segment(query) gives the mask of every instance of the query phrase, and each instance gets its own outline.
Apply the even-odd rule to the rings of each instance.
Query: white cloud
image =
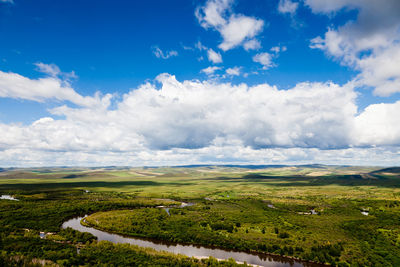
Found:
[[[243,45],[244,49],[247,51],[252,50],[256,50],[261,48],[261,45],[259,41],[255,39],[250,39],[252,40],[246,41]]]
[[[199,40],[195,45],[195,49],[196,48],[201,51],[209,49],[207,47],[203,45]]]
[[[231,7],[233,0],[208,0],[205,5],[197,8],[195,14],[201,26],[206,29],[212,28],[216,30],[221,34],[223,41],[219,46],[220,49],[226,51],[246,43],[247,50],[257,45],[256,40],[249,43],[248,42],[252,40],[262,31],[264,24],[263,20],[239,14],[233,14]]]
[[[215,72],[216,71],[221,69],[221,67],[215,66],[209,66],[209,67],[202,69],[200,72],[204,73],[208,75],[214,74]]]
[[[222,63],[222,57],[220,53],[216,52],[212,49],[210,49],[212,48],[208,49],[207,54],[209,61],[213,62],[214,64],[218,63]]]
[[[356,145],[361,146],[372,146],[389,145],[400,146],[400,106],[400,100],[392,104],[374,104],[367,107],[360,115],[355,118],[355,130],[353,133],[353,138]]]
[[[210,28],[212,27],[217,28],[222,25],[226,24],[226,13],[228,13],[231,6],[234,0],[210,0],[202,7],[198,7],[195,12],[196,17],[203,28]]]
[[[236,67],[226,69],[226,74],[232,76],[239,76],[241,71],[241,67],[240,67],[234,66]]]
[[[270,53],[264,52],[265,53],[260,53],[253,56],[253,61],[261,64],[265,70],[270,68],[273,67],[272,56]]]
[[[240,15],[232,15],[229,20],[228,24],[221,28],[220,32],[224,40],[219,46],[222,50],[226,51],[231,49],[243,43],[244,40],[249,39],[251,40],[254,37],[259,33],[260,33],[263,27],[264,23],[262,20],[258,20],[253,18]]]
[[[168,51],[164,53],[159,47],[155,46],[151,48],[154,55],[158,58],[167,59],[171,57],[178,56],[178,52],[174,50]]]
[[[269,50],[277,54],[281,52],[283,52],[287,50],[287,47],[285,46],[277,46],[273,47]]]
[[[369,56],[360,58],[357,62],[357,68],[362,71],[357,77],[357,84],[370,86],[374,88],[374,94],[381,96],[388,96],[392,94],[400,92],[400,44],[393,44],[393,45]]]
[[[396,0],[384,0],[380,1],[376,0],[367,1],[359,0],[342,0],[338,1],[306,0],[306,4],[316,13],[322,13],[331,15],[343,9],[349,10],[353,9],[358,10],[358,15],[356,21],[349,21],[344,25],[335,29],[330,29],[326,32],[324,37],[317,37],[312,40],[310,47],[324,50],[329,55],[343,64],[351,67],[360,72],[356,79],[357,86],[369,86],[374,88],[374,93],[381,96],[386,96],[400,91],[400,1]]]
[[[56,77],[61,73],[60,69],[57,65],[53,64],[46,64],[39,62],[34,64],[36,67],[37,65],[37,70],[41,72],[50,75],[48,76]]]
[[[353,3],[357,5],[362,1],[366,2],[368,1],[361,0],[305,0],[305,4],[309,6],[311,8],[314,13],[324,13],[328,14],[331,13],[336,12],[348,5],[352,5]]]
[[[297,2],[293,2],[290,0],[280,0],[278,6],[278,11],[281,13],[289,13],[290,15],[294,15],[296,12],[298,7],[298,3]]]
[[[202,41],[197,41],[194,45],[193,47],[189,46],[182,45],[183,49],[185,50],[189,50],[193,51],[197,49],[197,50],[201,51],[209,49],[200,42]]]
[[[189,81],[179,82],[172,76],[164,74],[156,78],[163,85],[159,89],[148,83],[124,96],[122,101],[117,104],[117,109],[112,111],[80,110],[63,107],[52,112],[66,116],[67,121],[98,128],[103,132],[111,125],[115,126],[109,131],[126,135],[126,137],[116,136],[121,142],[124,138],[135,138],[142,137],[145,146],[157,149],[206,147],[218,139],[238,140],[245,145],[257,148],[266,147],[291,147],[296,146],[305,147],[336,148],[348,145],[347,127],[356,111],[354,100],[356,94],[349,88],[331,84],[300,84],[293,89],[281,91],[266,84],[250,87],[244,84],[237,86],[221,83]],[[113,148],[117,143],[111,138],[106,142],[96,142],[101,146]],[[129,149],[130,145],[114,147],[118,150]],[[94,136],[86,136],[94,141]]]
[[[30,79],[15,73],[8,73],[0,71],[0,97],[4,97],[18,99],[22,99],[42,102],[48,99],[52,99],[62,101],[68,101],[81,106],[94,106],[101,105],[102,101],[107,102],[111,96],[107,95],[102,98],[98,95],[94,97],[83,97],[70,87],[69,83],[55,77],[51,77],[35,79]]]
[[[195,49],[193,47],[182,45],[182,48],[185,50],[193,51]]]
[[[12,0],[0,0],[0,2],[7,3],[11,3],[12,4],[15,2]]]
[[[48,152],[37,150],[15,148],[6,150],[0,151],[0,161],[2,167],[11,166],[23,167],[32,166],[36,167],[41,166],[131,166],[170,166],[188,164],[244,164],[248,163],[257,164],[308,164],[311,162],[328,164],[357,165],[381,165],[392,166],[397,164],[400,160],[400,150],[397,148],[352,148],[333,150],[323,150],[303,148],[285,148],[253,149],[249,147],[245,147],[235,144],[213,145],[205,148],[193,149],[176,149],[157,151],[144,149],[140,151],[128,152],[98,151],[56,151]]]
[[[150,84],[146,84],[123,96],[123,101],[116,103],[116,110],[84,108],[86,109],[77,109],[64,106],[52,110],[53,114],[66,116],[65,120],[44,119],[25,127],[9,126],[11,134],[13,127],[19,130],[14,135],[23,146],[33,146],[38,149],[55,150],[96,150],[129,151],[145,146],[156,149],[179,148],[196,148],[209,146],[218,139],[237,140],[244,145],[256,148],[269,147],[303,147],[336,148],[347,146],[349,141],[347,134],[351,120],[356,112],[354,101],[356,95],[351,89],[332,84],[307,83],[301,84],[290,90],[280,90],[266,84],[250,87],[244,84],[237,86],[226,84],[190,81],[180,82],[173,76],[164,74],[156,78],[162,85],[160,89]],[[6,143],[9,138],[4,138],[1,143]]]
[[[361,112],[357,111],[356,99],[357,94],[350,84],[342,86],[332,83],[301,83],[288,90],[282,90],[267,84],[252,86],[244,84],[236,85],[207,81],[177,81],[173,75],[161,74],[156,79],[162,86],[146,83],[124,95],[121,100],[114,99],[113,109],[106,102],[102,107],[90,106],[75,108],[63,106],[51,110],[52,117],[42,118],[29,125],[0,124],[0,162],[4,165],[103,165],[107,164],[126,165],[150,165],[232,161],[260,163],[288,162],[359,163],[389,164],[400,159],[400,103],[371,105]],[[15,87],[21,82],[12,82]]]
[[[70,72],[71,73],[62,72],[58,66],[54,64],[46,64],[41,62],[34,63],[34,64],[37,68],[36,70],[43,73],[48,75],[51,77],[59,77],[65,79],[76,79],[77,77],[74,71]]]

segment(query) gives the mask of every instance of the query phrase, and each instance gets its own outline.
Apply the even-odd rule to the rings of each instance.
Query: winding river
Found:
[[[294,267],[307,266],[322,266],[317,264],[303,262],[283,257],[272,255],[231,251],[213,248],[209,248],[201,246],[174,244],[164,242],[128,237],[103,231],[90,227],[83,226],[80,221],[86,217],[77,217],[69,220],[63,223],[62,228],[70,227],[81,232],[87,232],[92,234],[97,237],[98,241],[106,240],[115,243],[127,243],[137,245],[143,247],[148,247],[160,251],[165,251],[197,258],[207,258],[211,256],[218,259],[223,259],[223,260],[231,258],[238,262],[245,262],[249,264],[257,266],[278,267],[290,266]]]

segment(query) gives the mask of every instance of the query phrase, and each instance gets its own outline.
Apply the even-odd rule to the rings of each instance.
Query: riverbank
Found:
[[[285,267],[289,266],[296,267],[306,266],[311,267],[317,267],[326,266],[326,265],[308,261],[303,261],[294,257],[283,256],[270,253],[260,253],[255,251],[249,252],[227,250],[213,246],[204,246],[188,244],[181,244],[170,242],[166,242],[162,240],[156,240],[148,238],[139,238],[120,234],[113,232],[104,231],[95,227],[91,227],[85,219],[87,216],[83,217],[79,217],[69,220],[62,225],[63,228],[71,227],[73,229],[82,232],[87,232],[97,237],[99,241],[106,240],[117,244],[120,243],[125,243],[137,245],[143,247],[152,248],[158,251],[167,251],[175,254],[179,254],[200,259],[211,257],[221,260],[225,260],[234,259],[236,263],[243,263],[245,262],[254,266],[268,266]],[[181,205],[181,207],[188,206],[186,205]],[[166,207],[158,207],[162,209]]]

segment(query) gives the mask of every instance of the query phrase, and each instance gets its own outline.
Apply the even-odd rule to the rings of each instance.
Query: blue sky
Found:
[[[1,4],[1,57],[7,61],[2,63],[3,70],[16,72],[31,77],[39,77],[40,73],[35,72],[33,64],[37,62],[54,63],[64,71],[74,71],[80,78],[73,83],[82,94],[93,94],[97,89],[103,92],[126,91],[139,85],[146,79],[151,79],[163,72],[173,73],[180,79],[207,78],[198,71],[211,65],[208,60],[198,61],[197,57],[206,57],[205,53],[184,50],[183,46],[192,47],[199,41],[204,45],[215,50],[221,39],[217,31],[203,29],[194,15],[194,11],[203,2],[191,1],[117,1],[111,5],[109,1],[84,2],[80,1],[57,2],[51,1],[15,1],[15,4]],[[298,29],[291,27],[292,19],[279,13],[276,8],[278,1],[243,1],[232,4],[236,12],[263,19],[265,24],[258,38],[265,50],[281,45],[290,49],[279,55],[277,66],[259,75],[253,75],[248,79],[235,79],[235,82],[245,81],[255,83],[267,81],[284,87],[293,86],[299,81],[321,81],[332,80],[345,83],[352,74],[347,68],[343,67],[324,56],[323,52],[309,49],[309,41],[316,36],[323,34],[329,24],[337,20],[313,15],[307,7],[300,10],[304,15],[300,23],[307,25]],[[260,70],[260,66],[250,59],[257,51],[248,52],[238,48],[223,52],[224,67],[243,66],[247,72]],[[161,60],[152,55],[152,46],[157,46],[164,51],[175,50],[180,55],[167,60]]]
[[[295,0],[117,1],[50,1],[0,0],[0,135],[0,166],[73,165],[175,165],[202,163],[309,163],[394,165],[399,161],[400,123],[397,115],[400,111],[400,6],[396,0],[374,1]]]

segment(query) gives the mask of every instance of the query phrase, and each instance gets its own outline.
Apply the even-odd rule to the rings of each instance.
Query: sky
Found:
[[[186,0],[108,1],[0,0],[0,167],[58,166],[167,166],[193,164],[321,164],[398,166],[400,162],[400,0]]]

